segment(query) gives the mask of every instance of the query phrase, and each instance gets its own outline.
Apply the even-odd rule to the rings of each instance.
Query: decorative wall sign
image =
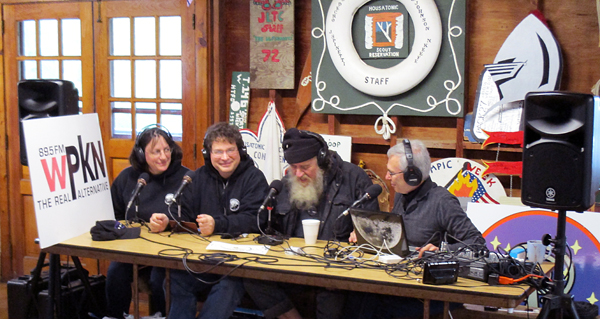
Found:
[[[469,198],[469,202],[484,203],[491,203],[498,204],[501,197],[506,197],[506,193],[503,186],[496,176],[492,174],[484,175],[486,167],[474,161],[462,158],[445,158],[432,163],[430,173],[431,179],[439,185],[448,189],[448,191],[458,197]]]
[[[250,62],[251,88],[258,89],[294,89],[294,0],[250,0]]]
[[[248,108],[250,96],[250,73],[246,72],[232,72],[232,78],[230,92],[230,103],[229,124],[236,125],[239,129],[247,128],[247,124]]]
[[[285,131],[285,128],[273,101],[269,103],[266,111],[258,124],[258,128],[257,132],[247,129],[240,130],[248,155],[254,160],[255,164],[264,174],[270,184],[273,180],[282,178],[287,167],[283,154],[283,150],[281,145]]]
[[[388,116],[403,115],[459,117],[463,116],[464,86],[465,16],[466,0],[441,1],[427,0],[414,1],[408,0],[334,0],[330,2],[323,0],[312,0],[312,68],[313,84],[312,91],[312,111],[333,114],[359,114],[380,115],[375,124],[376,131],[386,139],[396,130]]]

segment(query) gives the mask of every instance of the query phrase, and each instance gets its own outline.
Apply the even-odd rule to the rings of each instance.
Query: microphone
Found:
[[[355,201],[352,205],[341,214],[337,217],[340,218],[343,216],[347,216],[349,214],[349,210],[350,208],[354,208],[366,201],[375,198],[380,195],[382,191],[382,187],[378,184],[372,184],[365,190],[365,194],[359,199]]]
[[[170,206],[173,202],[177,203],[178,198],[180,197],[184,188],[188,185],[192,183],[192,180],[195,175],[195,171],[188,171],[183,177],[182,183],[175,193],[176,194],[167,194],[165,197],[165,203]]]
[[[129,210],[134,201],[139,195],[140,192],[142,188],[146,185],[147,179],[149,179],[149,174],[145,172],[142,172],[139,177],[135,188],[129,201],[125,212],[127,213]]]
[[[259,209],[259,211],[261,211],[265,209],[273,197],[277,195],[281,190],[283,187],[283,183],[279,180],[273,180],[270,185],[269,187],[270,189],[268,194]]]

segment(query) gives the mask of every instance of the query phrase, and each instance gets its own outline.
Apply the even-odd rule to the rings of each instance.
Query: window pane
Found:
[[[182,115],[161,114],[161,116],[160,120],[161,124],[167,127],[172,135],[174,140],[179,141],[181,141],[182,135]]]
[[[82,96],[82,69],[80,60],[64,60],[63,63],[63,79],[65,80],[72,81],[75,85],[78,90],[80,96]]]
[[[38,78],[37,71],[37,64],[35,60],[25,60],[20,63],[20,74],[21,76],[20,80],[32,79],[36,79]]]
[[[167,98],[182,99],[182,64],[180,60],[161,60],[160,63],[160,98]]]
[[[136,110],[152,110],[152,113],[155,114],[156,112],[156,103],[152,102],[136,102],[135,104]],[[148,113],[147,111],[144,113]]]
[[[81,56],[81,24],[79,19],[62,19],[62,56]]]
[[[59,61],[57,60],[44,60],[40,62],[41,74],[41,78],[44,79],[60,79],[59,68]]]
[[[149,55],[156,55],[155,18],[153,17],[135,17],[134,20],[134,55],[138,56]]]
[[[135,62],[135,98],[156,98],[156,61],[150,60],[139,60]]]
[[[82,111],[83,107],[83,103],[82,101],[78,101],[78,105],[79,109],[78,115],[79,113],[80,115],[84,113]],[[78,94],[81,96],[81,93]]]
[[[131,107],[131,103],[127,102],[112,102],[113,114],[112,118],[113,126],[113,130],[112,135],[115,136],[127,137],[131,138],[132,126],[132,117],[130,111]],[[117,112],[119,108],[128,110],[128,113],[123,113]]]
[[[182,109],[182,104],[180,103],[161,103],[161,110],[172,111],[181,111]]]
[[[115,60],[110,62],[111,76],[111,97],[127,98],[131,98],[131,62],[128,60]]]
[[[181,54],[182,41],[181,38],[181,17],[177,16],[173,17],[159,17],[159,42],[160,40],[159,49],[160,55],[169,55],[180,56]]]
[[[136,133],[137,133],[141,132],[143,128],[151,124],[155,124],[156,122],[156,115],[152,114],[136,113]]]
[[[26,20],[20,22],[20,53],[18,53],[22,56],[36,56],[36,24],[34,20]]]
[[[40,56],[59,56],[58,47],[58,20],[54,19],[45,19],[43,20],[39,20],[40,28]]]
[[[129,56],[131,51],[130,44],[130,18],[111,18],[110,21],[110,54],[113,56]]]

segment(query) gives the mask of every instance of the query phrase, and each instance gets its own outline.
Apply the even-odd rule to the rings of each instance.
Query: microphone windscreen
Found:
[[[189,182],[191,182],[195,176],[195,171],[189,171],[184,175],[183,179]]]
[[[282,190],[283,186],[283,182],[280,180],[273,180],[270,185],[270,189],[275,189],[277,192],[277,194]]]
[[[373,184],[373,185],[368,186],[365,192],[366,193],[372,198],[376,197],[380,195],[382,191],[382,189],[381,185],[377,184]]]
[[[149,174],[145,172],[144,172],[142,173],[141,173],[138,179],[138,182],[141,182],[142,179],[144,184],[148,181],[149,177]]]

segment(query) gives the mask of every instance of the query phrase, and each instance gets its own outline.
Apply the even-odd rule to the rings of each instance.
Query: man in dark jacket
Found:
[[[284,135],[283,144],[284,156],[290,167],[283,180],[284,188],[277,197],[275,207],[276,227],[285,235],[295,237],[304,237],[302,223],[303,219],[320,219],[318,239],[347,241],[353,228],[350,216],[339,217],[349,207],[364,194],[366,188],[373,184],[367,174],[356,165],[343,161],[335,151],[328,150],[327,144],[319,134],[290,128]],[[311,289],[313,288],[253,280],[244,280],[245,288],[256,304],[263,312],[267,318],[299,318],[299,313],[287,296],[292,291]],[[345,297],[345,292],[317,288],[316,295],[317,318],[340,319]],[[378,209],[378,202],[374,199],[362,207],[369,209]]]
[[[185,189],[181,199],[182,204],[182,214],[189,221],[196,221],[202,235],[225,234],[235,237],[243,233],[258,233],[257,212],[268,191],[268,185],[263,173],[254,166],[254,162],[246,153],[242,138],[237,127],[224,123],[218,123],[208,128],[204,141],[203,153],[206,165],[196,170],[191,186]],[[169,318],[178,319],[196,318],[196,294],[202,291],[210,290],[208,298],[199,314],[199,318],[229,318],[234,310],[230,305],[237,305],[244,293],[243,284],[239,278],[227,277],[213,285],[208,283],[220,280],[220,276],[208,274],[193,276],[186,271],[172,270],[171,275],[171,303]],[[169,223],[165,216],[158,216],[152,222],[164,230]]]
[[[486,242],[481,233],[473,224],[461,207],[458,199],[444,188],[433,182],[429,176],[431,162],[428,150],[421,141],[405,139],[388,150],[388,158],[386,179],[390,181],[392,186],[396,192],[392,213],[403,215],[408,245],[416,247],[421,257],[425,251],[435,251],[439,249],[443,242],[447,243],[449,250],[453,251],[466,245],[474,249],[484,248]],[[406,297],[399,297],[387,295],[354,293],[349,299],[346,318],[356,318],[367,319],[404,317],[402,318],[423,317],[423,303],[417,299]],[[430,313],[435,314],[443,311],[443,303],[436,301],[431,301]],[[454,308],[458,304],[451,304]]]

